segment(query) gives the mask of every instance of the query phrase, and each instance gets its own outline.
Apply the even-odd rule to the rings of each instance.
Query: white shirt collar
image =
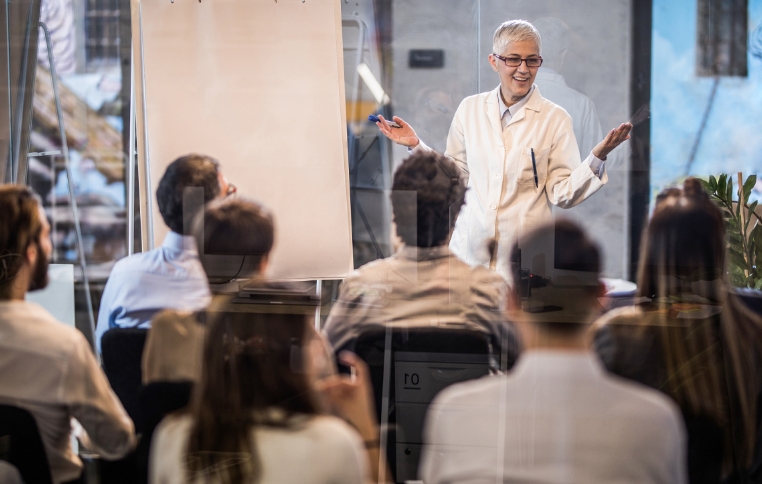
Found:
[[[511,117],[515,116],[522,107],[524,106],[531,96],[536,86],[533,84],[530,90],[520,101],[513,105],[509,107],[505,105],[503,99],[500,88],[497,93],[500,109],[501,120],[505,117],[507,111],[509,111]]]
[[[543,349],[530,349],[523,352],[512,371],[517,375],[530,374],[534,375],[541,374],[603,374],[602,365],[596,355],[590,351],[574,351]]]
[[[198,252],[196,243],[194,237],[190,236],[184,236],[170,230],[165,237],[161,247],[176,250],[196,253]]]

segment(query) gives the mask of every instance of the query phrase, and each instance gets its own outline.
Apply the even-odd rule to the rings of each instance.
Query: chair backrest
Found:
[[[489,336],[478,330],[437,328],[413,328],[373,329],[364,332],[348,347],[368,364],[371,376],[379,421],[395,431],[388,434],[387,453],[389,463],[397,483],[417,479],[417,469],[423,442],[422,432],[426,411],[433,398],[439,391],[452,384],[484,376],[497,366]]]
[[[25,483],[36,483],[45,484],[52,483],[51,473],[44,446],[34,417],[27,411],[17,407],[6,405],[0,405],[0,459],[9,463],[17,469]]]
[[[105,332],[102,337],[101,345],[103,369],[112,387],[125,409],[132,419],[137,429],[142,428],[142,417],[140,413],[139,396],[142,386],[142,378],[141,361],[147,333],[147,329],[125,328],[112,328]]]
[[[140,393],[140,405],[143,424],[141,431],[142,436],[136,451],[138,479],[137,483],[142,484],[148,482],[148,468],[151,440],[156,428],[163,418],[171,413],[186,407],[190,400],[193,386],[192,382],[187,381],[183,382],[157,382],[146,385]]]

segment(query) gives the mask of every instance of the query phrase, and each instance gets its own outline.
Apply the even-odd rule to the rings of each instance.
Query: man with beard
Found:
[[[19,185],[0,185],[0,271],[0,403],[26,409],[35,418],[46,452],[54,483],[84,482],[82,463],[71,447],[71,437],[74,426],[80,441],[106,459],[119,459],[133,448],[135,440],[133,423],[112,391],[85,337],[77,330],[58,321],[42,307],[24,300],[27,292],[44,288],[47,284],[47,267],[52,248],[49,225],[42,207],[30,189]]]

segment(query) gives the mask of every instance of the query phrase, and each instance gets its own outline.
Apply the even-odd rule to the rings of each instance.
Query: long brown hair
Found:
[[[729,295],[725,275],[725,225],[721,211],[711,200],[697,179],[688,178],[681,189],[672,188],[659,195],[652,217],[644,234],[638,278],[638,296],[650,298],[652,303],[643,324],[656,326],[662,344],[667,380],[662,390],[672,397],[687,415],[710,417],[725,433],[723,468],[726,475],[735,467],[742,469],[751,466],[758,432],[757,405],[761,375],[758,369],[762,323],[737,297]],[[674,309],[681,304],[717,308],[718,318],[679,319]]]
[[[311,415],[319,413],[307,372],[303,349],[312,334],[307,315],[303,314],[248,313],[228,311],[221,311],[207,313],[209,324],[204,349],[201,380],[195,388],[190,408],[193,423],[188,443],[186,466],[192,480],[213,476],[216,481],[226,484],[240,484],[259,480],[262,471],[251,430],[257,426],[290,427],[295,415]]]

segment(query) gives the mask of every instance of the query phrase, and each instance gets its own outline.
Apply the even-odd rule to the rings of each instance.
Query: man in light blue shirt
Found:
[[[125,258],[116,263],[105,286],[101,301],[95,338],[97,347],[100,353],[102,336],[109,328],[149,328],[152,316],[164,309],[173,309],[193,311],[202,309],[209,304],[211,297],[206,275],[199,260],[196,243],[192,236],[184,236],[184,223],[190,221],[195,213],[192,207],[184,207],[183,201],[197,198],[200,203],[203,190],[203,204],[235,190],[226,180],[220,169],[219,162],[209,156],[190,154],[179,158],[169,165],[160,182],[157,191],[158,207],[164,221],[170,229],[161,247]]]

